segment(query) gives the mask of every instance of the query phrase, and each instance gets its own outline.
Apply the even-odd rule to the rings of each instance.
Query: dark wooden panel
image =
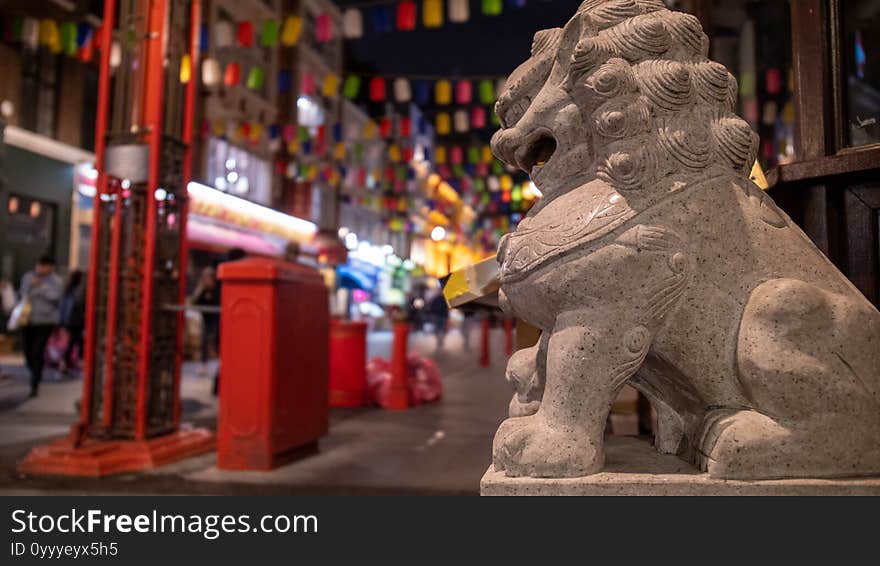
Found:
[[[858,196],[867,192],[874,193],[874,199],[880,192],[880,187],[872,188],[861,187],[856,189],[847,189],[844,194],[844,200],[847,238],[847,275],[857,288],[876,305],[880,303],[880,263],[878,263],[878,210]]]

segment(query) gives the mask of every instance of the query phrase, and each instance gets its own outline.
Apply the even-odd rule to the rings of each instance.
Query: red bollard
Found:
[[[222,287],[220,409],[218,417],[218,467],[222,469],[247,470],[267,470],[278,466],[303,449],[316,446],[319,438],[327,433],[329,420],[328,386],[329,338],[329,313],[327,292],[322,276],[314,269],[281,261],[254,258],[222,264],[219,270]]]
[[[391,366],[391,381],[387,404],[385,408],[391,410],[404,410],[409,408],[409,389],[407,373],[408,368],[407,353],[409,324],[405,321],[394,321],[393,326],[393,340]]]
[[[513,320],[509,318],[504,320],[505,342],[505,350],[508,357],[513,354]]]
[[[490,357],[490,346],[489,342],[490,334],[490,322],[489,317],[484,317],[481,321],[481,352],[479,362],[480,367],[489,368],[491,362]]]
[[[367,322],[349,321],[333,319],[330,326],[330,406],[336,408],[353,408],[365,406],[367,398],[367,379],[366,368],[367,346]]]

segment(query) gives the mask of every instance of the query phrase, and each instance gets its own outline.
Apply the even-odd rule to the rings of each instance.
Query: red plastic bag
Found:
[[[417,354],[410,354],[407,361],[407,374],[409,405],[415,406],[438,401],[442,398],[443,387],[440,372],[433,360],[421,356]],[[374,358],[367,363],[367,382],[368,396],[372,403],[383,407],[387,405],[392,379],[392,371],[390,361],[380,358]]]

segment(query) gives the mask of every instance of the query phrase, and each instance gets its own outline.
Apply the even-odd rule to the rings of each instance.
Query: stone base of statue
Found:
[[[741,495],[762,496],[843,496],[869,495],[880,496],[880,478],[818,479],[790,479],[755,481],[742,481],[714,479],[675,456],[660,454],[646,438],[611,436],[605,442],[606,459],[604,471],[587,477],[559,479],[521,478],[508,477],[490,467],[481,480],[481,495],[486,496],[725,496]]]

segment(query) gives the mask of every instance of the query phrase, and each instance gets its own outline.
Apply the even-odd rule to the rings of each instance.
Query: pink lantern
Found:
[[[459,80],[456,85],[455,95],[457,104],[464,105],[470,104],[473,96],[472,83],[466,80]]]

